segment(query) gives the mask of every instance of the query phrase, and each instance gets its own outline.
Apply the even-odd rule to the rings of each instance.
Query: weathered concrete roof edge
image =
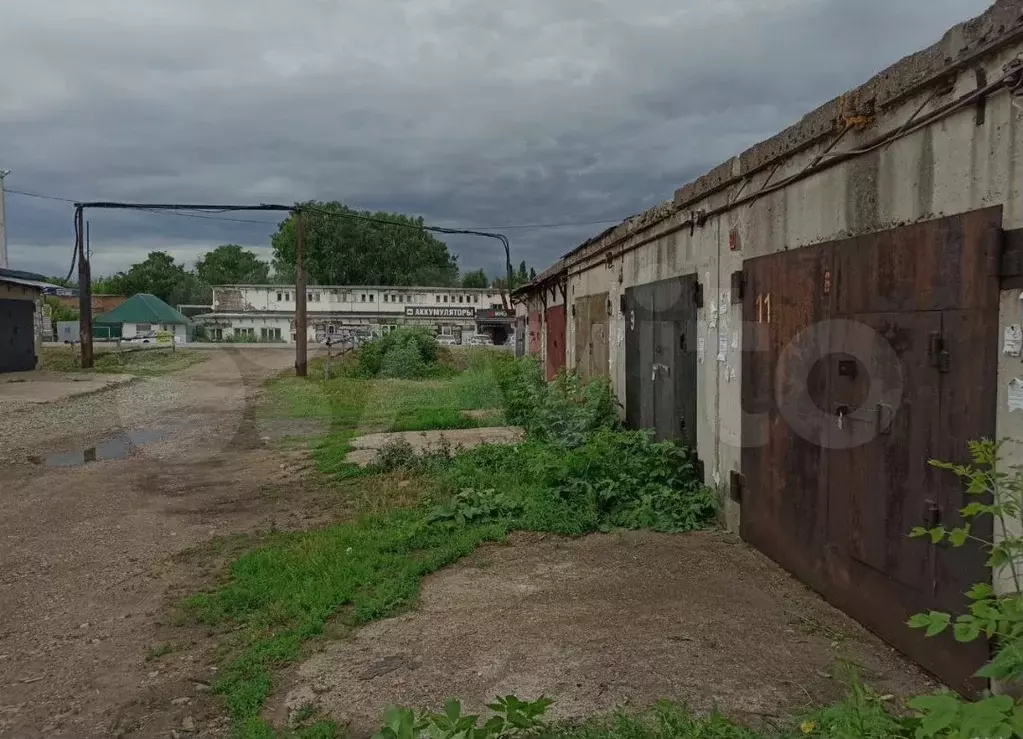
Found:
[[[735,174],[735,157],[731,158],[695,180],[677,189],[672,200],[665,201],[585,241],[567,253],[529,284],[515,291],[519,295],[564,272],[580,252],[593,245],[593,253],[661,222],[712,194],[813,145],[835,133],[836,122],[847,116],[870,115],[900,102],[945,75],[951,74],[978,58],[989,54],[1023,34],[1023,0],[999,0],[980,16],[960,23],[948,30],[939,41],[927,48],[907,56],[877,74],[862,85],[820,106],[786,129],[738,154],[739,174]]]
[[[807,114],[799,121],[776,135],[751,147],[739,155],[741,178],[763,169],[835,133],[835,123],[846,116],[869,115],[898,103],[940,77],[952,73],[977,57],[993,52],[1001,44],[1009,42],[1023,30],[1023,0],[999,0],[981,15],[958,24],[947,31],[939,41],[927,48],[907,56],[877,74],[862,85],[835,98]],[[730,159],[699,178],[676,190],[673,201],[674,207],[684,209],[733,180],[733,160]]]

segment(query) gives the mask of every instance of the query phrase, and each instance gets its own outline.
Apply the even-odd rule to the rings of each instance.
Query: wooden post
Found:
[[[297,377],[307,377],[307,298],[308,278],[306,270],[305,255],[303,213],[299,208],[292,212],[295,218],[296,238],[296,304],[295,317],[296,339],[296,352],[295,369]]]
[[[91,272],[85,245],[85,236],[83,210],[80,206],[76,208],[75,216],[78,268],[78,284],[80,323],[80,340],[81,344],[80,359],[80,367],[87,369],[93,367],[93,347],[92,324],[91,295]]]

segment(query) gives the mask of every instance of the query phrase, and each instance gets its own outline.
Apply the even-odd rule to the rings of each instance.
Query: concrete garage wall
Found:
[[[527,318],[526,352],[539,358],[543,367],[547,365],[548,328],[548,311],[552,308],[565,306],[567,293],[566,274],[563,264],[559,261],[538,275],[528,287],[517,290],[514,296],[517,310],[521,309]],[[568,315],[568,325],[566,331],[567,350],[566,359],[566,366],[574,366],[571,354],[571,315]],[[536,332],[536,319],[540,321]],[[539,333],[534,339],[533,333]]]
[[[996,83],[1023,53],[1023,0],[1001,0],[983,16],[953,28],[937,44],[894,65],[859,88],[829,102],[777,136],[753,147],[677,191],[673,199],[579,246],[564,257],[569,305],[582,296],[608,293],[610,301],[608,369],[620,401],[625,403],[625,317],[618,309],[620,294],[632,286],[696,272],[704,288],[704,305],[699,311],[699,333],[704,349],[698,368],[699,412],[697,442],[708,483],[724,488],[731,470],[739,471],[742,440],[741,375],[741,305],[731,302],[731,275],[751,258],[1001,204],[1004,229],[1023,228],[1023,110],[1012,105],[1012,95],[1005,86],[990,91],[981,106],[969,99],[960,109],[929,122],[927,118],[975,93],[979,79]],[[1023,375],[1022,360],[1002,355],[998,375],[997,435],[1023,439],[1023,413],[1008,412],[1006,391],[1009,379]],[[1023,323],[1023,303],[1015,289],[1002,294],[999,334],[1007,324]],[[576,366],[574,323],[569,316],[568,367]],[[728,524],[738,526],[739,505],[724,496]],[[889,144],[872,148],[879,137],[909,131]],[[832,155],[870,148],[870,152],[855,156]],[[1022,446],[1015,461],[1023,463]]]

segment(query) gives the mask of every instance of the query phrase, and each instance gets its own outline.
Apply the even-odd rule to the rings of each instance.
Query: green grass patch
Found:
[[[566,382],[549,391],[533,388],[532,369],[501,380],[510,358],[491,352],[468,356],[463,372],[442,380],[363,379],[344,376],[325,381],[316,365],[311,379],[285,378],[269,383],[266,413],[280,417],[309,417],[329,420],[331,432],[312,447],[318,470],[335,479],[339,495],[352,498],[351,520],[320,531],[270,535],[259,548],[237,559],[224,586],[189,599],[187,609],[198,621],[230,630],[231,649],[217,686],[232,714],[239,737],[273,736],[272,729],[260,717],[261,707],[273,688],[273,671],[301,657],[304,642],[321,634],[342,611],[352,626],[399,612],[416,602],[422,577],[467,555],[483,543],[501,540],[512,530],[532,530],[572,535],[620,527],[681,531],[711,526],[716,512],[714,495],[696,480],[691,453],[671,444],[655,443],[648,434],[619,430],[605,386],[587,387]],[[510,382],[525,387],[519,407],[530,426],[529,441],[517,446],[487,445],[453,455],[449,451],[419,458],[409,448],[389,450],[374,469],[359,470],[344,460],[354,435],[378,430],[464,427],[492,421],[465,416],[465,410],[501,408]],[[538,407],[528,414],[522,410],[528,403]]]
[[[156,376],[178,371],[205,361],[209,357],[206,352],[182,349],[143,349],[137,348],[117,350],[99,350],[93,353],[94,365],[92,369],[82,370],[79,365],[80,361],[77,348],[72,352],[70,345],[66,347],[42,347],[39,357],[39,369],[48,371],[69,372],[121,373],[145,376]]]
[[[396,430],[421,430],[441,428],[470,428],[483,425],[481,420],[462,415],[462,411],[502,408],[503,403],[498,376],[494,370],[488,353],[484,349],[478,357],[470,357],[464,372],[444,379],[407,380],[403,379],[372,379],[344,376],[323,380],[323,358],[310,362],[310,378],[282,377],[268,383],[266,404],[261,411],[266,416],[282,418],[318,418],[328,420],[333,433],[351,430],[367,433]],[[483,419],[488,426],[503,421],[503,414],[495,414]]]
[[[503,412],[497,410],[482,416],[470,415],[466,411],[449,408],[422,408],[411,410],[401,410],[391,427],[390,431],[413,431],[479,428],[504,425],[504,419]]]
[[[357,624],[391,615],[415,602],[422,577],[472,552],[481,543],[502,539],[509,529],[506,523],[494,522],[455,529],[427,525],[421,512],[413,509],[368,518],[319,531],[278,535],[270,544],[241,558],[231,569],[231,581],[218,591],[195,596],[186,604],[200,622],[215,625],[231,622],[243,626],[242,647],[223,672],[217,687],[243,736],[259,736],[267,729],[258,714],[272,687],[272,670],[299,658],[303,642],[323,632],[327,619],[342,607],[350,607]]]

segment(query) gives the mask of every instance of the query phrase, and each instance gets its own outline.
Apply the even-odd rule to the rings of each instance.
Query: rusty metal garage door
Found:
[[[546,337],[546,378],[551,381],[565,365],[566,361],[566,312],[564,304],[547,309],[545,316],[547,328]]]
[[[626,420],[631,427],[655,429],[656,438],[676,440],[692,449],[696,449],[697,375],[696,335],[697,293],[697,276],[693,274],[626,289],[625,299],[626,343]]]
[[[575,349],[576,371],[583,380],[593,377],[607,377],[609,373],[608,332],[608,292],[578,298],[573,305],[573,319],[575,327]]]
[[[954,477],[927,465],[930,458],[967,462],[966,441],[994,435],[997,357],[998,265],[1001,209],[993,208],[833,243],[774,254],[746,261],[743,375],[742,536],[833,602],[957,690],[974,695],[984,684],[971,677],[989,655],[987,643],[957,644],[950,635],[931,640],[904,625],[911,614],[932,609],[962,611],[968,587],[990,578],[979,546],[949,550],[906,538],[912,526],[958,523],[965,493]]]
[[[529,333],[528,354],[538,356],[541,354],[542,340],[542,314],[538,311],[529,313],[528,321]]]
[[[0,299],[0,372],[27,371],[35,369],[36,363],[34,325],[34,302],[25,300]]]

